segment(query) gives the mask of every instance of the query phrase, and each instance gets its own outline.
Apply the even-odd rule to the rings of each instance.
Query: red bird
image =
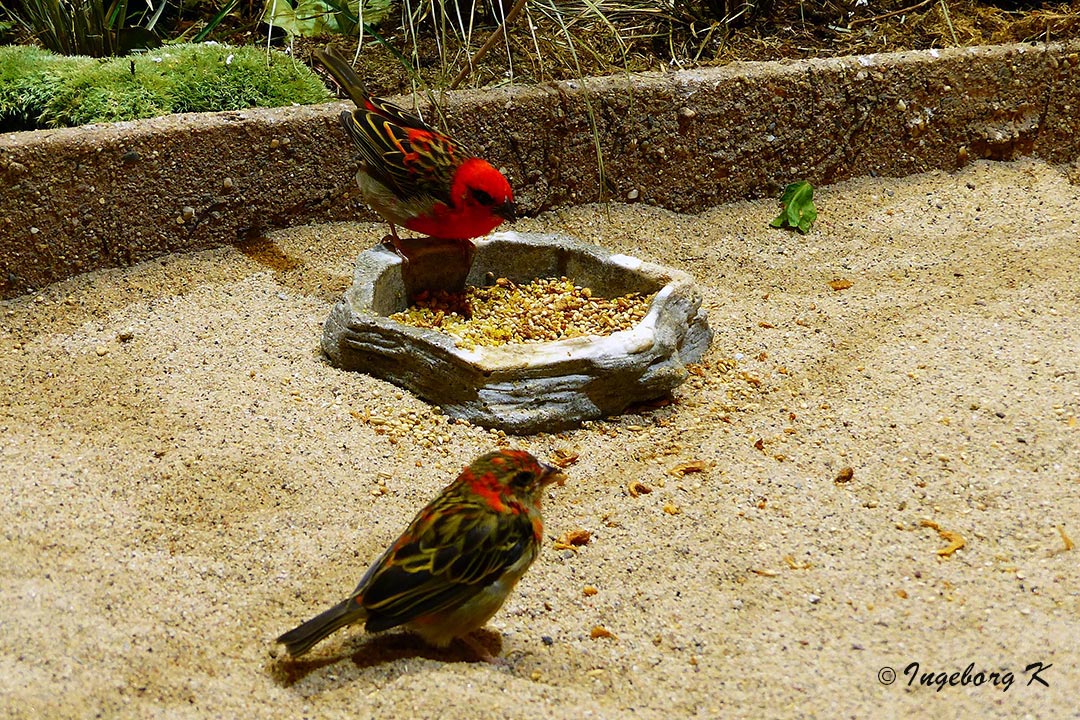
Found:
[[[433,129],[422,120],[385,100],[370,96],[349,63],[329,45],[323,50],[316,50],[312,56],[331,73],[357,106],[354,111],[342,111],[341,122],[361,153],[363,164],[356,177],[363,199],[389,223],[395,246],[400,252],[401,246],[395,225],[400,225],[436,239],[466,241],[488,234],[505,220],[513,220],[516,216],[512,190],[506,178],[487,161],[471,156],[453,139]]]

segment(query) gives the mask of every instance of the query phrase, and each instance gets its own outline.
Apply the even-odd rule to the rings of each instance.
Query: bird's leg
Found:
[[[389,223],[390,231],[390,235],[384,236],[382,241],[383,245],[394,250],[400,257],[407,258],[401,247],[401,241],[396,231],[396,227],[393,223]]]
[[[470,240],[465,240],[460,243],[459,247],[461,254],[462,263],[465,268],[471,268],[474,254],[476,249],[474,243]]]

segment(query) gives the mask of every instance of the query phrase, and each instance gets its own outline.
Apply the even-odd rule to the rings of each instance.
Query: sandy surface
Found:
[[[1066,535],[1080,541],[1080,192],[1061,169],[1026,161],[898,179],[862,179],[818,190],[820,221],[808,237],[769,229],[773,202],[734,204],[689,217],[641,206],[585,207],[521,222],[518,229],[563,231],[692,272],[700,279],[717,337],[702,369],[670,404],[566,433],[508,440],[548,458],[558,447],[581,453],[567,484],[545,500],[549,543],[481,640],[508,660],[506,668],[475,662],[464,646],[433,652],[401,632],[368,637],[356,628],[334,634],[303,663],[282,662],[272,638],[347,594],[367,565],[463,464],[506,438],[445,419],[389,384],[330,368],[317,348],[321,324],[349,278],[354,255],[384,232],[374,224],[309,227],[276,234],[271,245],[170,257],[129,269],[87,275],[0,305],[0,460],[3,538],[0,544],[0,708],[9,717],[630,717],[1076,717],[1080,683],[1080,549],[1064,551]],[[1012,672],[1012,685],[909,686],[903,669],[913,662],[924,672]],[[593,532],[592,543],[576,552],[552,548],[554,538],[579,527]],[[707,471],[675,477],[673,467],[704,460]],[[894,685],[878,682],[884,665],[896,669]],[[1047,688],[1024,669],[1039,661]],[[854,285],[839,292],[826,284],[837,277]],[[965,545],[946,558],[953,532]],[[654,490],[631,498],[633,480]],[[598,625],[614,637],[590,638]],[[369,415],[401,422],[376,426]]]

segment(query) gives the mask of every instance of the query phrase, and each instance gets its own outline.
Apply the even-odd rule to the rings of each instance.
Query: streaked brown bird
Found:
[[[520,450],[500,450],[477,457],[458,477],[415,517],[403,533],[364,574],[351,596],[278,638],[292,656],[302,655],[335,630],[362,621],[370,633],[405,625],[432,645],[443,647],[460,637],[486,658],[488,654],[469,640],[468,634],[484,625],[496,612],[539,553],[543,530],[540,503],[545,486],[565,479],[561,471]]]

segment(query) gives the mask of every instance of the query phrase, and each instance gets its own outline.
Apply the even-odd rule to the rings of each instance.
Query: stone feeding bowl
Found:
[[[586,421],[622,412],[631,404],[661,398],[689,377],[685,364],[699,361],[713,339],[699,294],[689,274],[618,253],[565,236],[510,232],[501,232],[477,241],[474,258],[464,277],[467,284],[484,287],[503,277],[521,285],[539,278],[566,277],[579,286],[589,288],[594,296],[611,298],[635,292],[655,295],[645,317],[631,328],[603,336],[584,336],[555,341],[460,348],[453,336],[436,329],[415,327],[389,319],[389,315],[406,309],[410,287],[431,287],[395,251],[380,245],[360,254],[352,285],[334,307],[324,325],[322,347],[334,365],[344,369],[361,371],[396,384],[440,407],[447,415],[514,434],[562,431]],[[426,258],[435,276],[460,260],[462,250],[450,247],[443,263]]]

